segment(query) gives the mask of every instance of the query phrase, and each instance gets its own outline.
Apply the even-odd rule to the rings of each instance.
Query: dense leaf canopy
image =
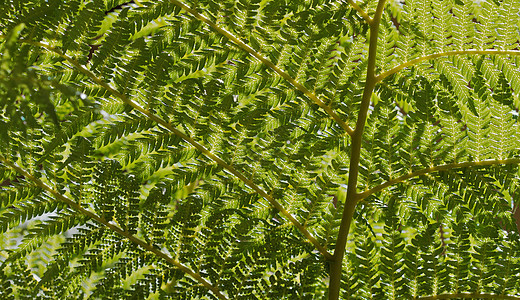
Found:
[[[520,299],[520,118],[520,1],[431,0],[180,0],[1,0],[0,5],[0,299],[323,299],[451,299],[470,298]]]

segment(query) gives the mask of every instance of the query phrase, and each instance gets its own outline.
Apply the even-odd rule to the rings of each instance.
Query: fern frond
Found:
[[[390,299],[519,298],[520,209],[519,132],[520,52],[518,1],[348,0],[198,0],[138,1],[110,0],[30,1],[8,0],[0,6],[0,245],[0,298],[61,299],[72,298],[207,299]]]

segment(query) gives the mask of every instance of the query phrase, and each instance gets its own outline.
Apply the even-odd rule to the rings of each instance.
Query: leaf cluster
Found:
[[[0,6],[0,299],[33,299],[319,299],[419,299],[520,297],[520,156],[520,102],[519,1],[461,1],[225,0],[144,1],[104,0],[6,0]]]

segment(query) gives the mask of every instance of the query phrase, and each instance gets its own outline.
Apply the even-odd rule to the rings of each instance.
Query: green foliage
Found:
[[[520,119],[519,1],[460,1],[228,0],[222,1],[6,0],[0,6],[0,299],[313,299],[447,299],[520,299]]]

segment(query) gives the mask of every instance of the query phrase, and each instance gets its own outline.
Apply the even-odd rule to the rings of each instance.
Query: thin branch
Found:
[[[341,281],[343,266],[343,262],[350,228],[357,203],[357,190],[363,132],[366,122],[370,102],[376,83],[376,74],[375,76],[377,52],[379,28],[382,15],[385,5],[385,0],[379,0],[374,17],[370,25],[370,36],[367,66],[366,80],[355,129],[351,139],[351,154],[350,159],[347,192],[339,230],[333,257],[333,261],[331,261],[329,274],[330,278],[329,283],[329,300],[335,300],[339,299],[341,287]]]
[[[352,135],[353,131],[348,124],[344,121],[330,107],[304,86],[298,82],[287,73],[274,64],[230,32],[216,24],[206,17],[190,7],[177,0],[169,0],[174,4],[193,15],[197,19],[205,23],[211,27],[216,31],[235,43],[240,48],[259,60],[273,71],[286,80],[297,89],[303,93],[318,105],[350,135]]]
[[[347,1],[358,13],[368,24],[372,24],[373,21],[371,17],[358,5],[352,0],[347,0]]]
[[[142,107],[135,102],[129,99],[126,95],[121,93],[87,69],[78,62],[51,46],[43,43],[24,40],[19,41],[42,47],[55,53],[71,64],[79,71],[87,76],[93,81],[107,90],[114,96],[143,114],[151,120],[155,122],[181,138],[190,144],[207,157],[214,161],[219,165],[230,173],[234,175],[248,186],[254,190],[264,198],[293,224],[316,248],[325,258],[330,259],[332,256],[305,227],[300,223],[276,200],[252,181],[205,147],[161,118]]]
[[[478,167],[495,165],[516,164],[520,164],[520,159],[516,158],[511,159],[499,160],[490,160],[474,162],[455,163],[437,166],[432,167],[419,170],[390,180],[384,183],[358,194],[358,201],[366,198],[371,195],[384,189],[395,184],[399,183],[411,178],[431,173],[445,171],[453,169],[472,167]]]
[[[516,296],[502,295],[493,294],[475,293],[457,293],[455,294],[442,294],[438,295],[414,298],[412,299],[415,300],[426,300],[449,299],[457,299],[461,298],[470,299],[495,299],[516,300],[520,300],[520,297]]]
[[[225,295],[221,293],[219,289],[207,281],[199,274],[189,268],[153,246],[117,226],[110,223],[108,221],[94,213],[85,209],[78,203],[61,194],[57,191],[53,189],[39,179],[20,167],[15,163],[11,162],[1,155],[0,156],[0,161],[15,171],[29,180],[35,185],[53,195],[57,199],[65,203],[73,209],[115,232],[146,250],[162,258],[166,261],[173,265],[193,278],[210,290],[220,299],[228,299]]]
[[[491,49],[489,50],[469,50],[451,51],[423,56],[401,64],[395,67],[390,70],[380,74],[376,78],[377,82],[379,82],[391,75],[396,73],[401,70],[412,66],[424,61],[446,56],[465,55],[507,55],[520,56],[520,51],[502,50],[495,50]]]

